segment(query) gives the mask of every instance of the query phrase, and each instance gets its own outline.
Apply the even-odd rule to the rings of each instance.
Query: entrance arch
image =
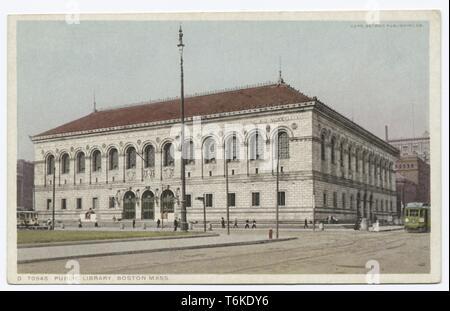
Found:
[[[136,197],[133,191],[127,191],[124,196],[123,203],[123,219],[135,219],[136,215]]]
[[[173,193],[171,190],[167,189],[162,192],[161,197],[161,208],[162,218],[167,219],[167,214],[170,213],[174,213],[175,198]]]
[[[142,219],[154,219],[154,194],[149,189],[142,194],[142,205],[141,203],[142,208],[141,215],[142,215]]]

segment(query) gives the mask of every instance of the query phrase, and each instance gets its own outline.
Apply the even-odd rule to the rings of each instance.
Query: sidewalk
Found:
[[[144,253],[190,249],[196,249],[216,247],[239,246],[267,243],[278,242],[296,239],[296,237],[288,237],[288,238],[268,240],[267,235],[260,232],[254,232],[254,234],[231,234],[230,236],[223,234],[218,236],[183,239],[157,240],[131,241],[89,244],[65,245],[42,247],[35,247],[19,248],[17,251],[18,263],[27,263],[52,260],[62,260],[75,259],[87,257],[118,255]]]

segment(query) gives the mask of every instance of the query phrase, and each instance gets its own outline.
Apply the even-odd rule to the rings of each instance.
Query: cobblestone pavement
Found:
[[[310,274],[354,274],[367,272],[365,265],[368,260],[377,260],[380,264],[381,273],[428,273],[430,268],[430,234],[412,234],[401,231],[379,232],[355,232],[350,230],[339,232],[281,232],[281,237],[290,236],[298,236],[297,240],[267,244],[212,248],[192,250],[170,251],[127,255],[105,256],[79,259],[81,274],[203,274],[207,273],[230,274],[283,274],[287,273]],[[18,265],[18,273],[66,273],[65,260],[57,260]],[[256,232],[239,233],[251,239],[260,233]]]

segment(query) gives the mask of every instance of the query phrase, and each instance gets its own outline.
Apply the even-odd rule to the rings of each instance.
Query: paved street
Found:
[[[365,263],[369,260],[375,259],[380,262],[381,273],[427,273],[430,267],[429,248],[429,234],[417,234],[400,231],[380,232],[357,232],[349,231],[302,232],[296,231],[282,232],[282,236],[298,236],[297,240],[266,244],[173,251],[167,251],[137,254],[94,257],[79,259],[82,274],[187,274],[204,273],[241,274],[272,273],[276,274],[291,273],[336,273],[343,274],[366,273]],[[49,261],[23,264],[19,264],[18,273],[65,273],[66,260]],[[244,235],[258,235],[265,236],[266,232],[240,232]]]

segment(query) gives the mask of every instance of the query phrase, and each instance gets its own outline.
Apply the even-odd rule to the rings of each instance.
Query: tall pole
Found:
[[[55,228],[55,193],[56,171],[56,167],[55,160],[53,160],[53,182],[52,192],[53,190],[52,197],[52,222],[51,229],[54,230]]]
[[[178,46],[180,53],[180,67],[181,89],[181,149],[181,195],[181,222],[180,226],[182,231],[188,231],[188,227],[186,215],[185,196],[186,189],[185,170],[184,147],[185,134],[184,121],[185,123],[184,98],[184,83],[183,60],[183,50],[184,46],[183,41],[183,34],[182,29],[180,24],[179,33],[179,42]]]
[[[277,155],[276,182],[276,237],[278,240],[279,236],[279,131],[277,134]]]
[[[204,193],[203,197],[203,201],[202,199],[203,205],[203,210],[204,226],[204,232],[208,231],[207,230],[206,221],[206,197]]]
[[[227,234],[230,235],[230,231],[229,206],[230,206],[229,201],[229,187],[228,168],[228,159],[226,151],[226,147],[225,149],[225,175],[226,193],[226,209],[227,227]]]

